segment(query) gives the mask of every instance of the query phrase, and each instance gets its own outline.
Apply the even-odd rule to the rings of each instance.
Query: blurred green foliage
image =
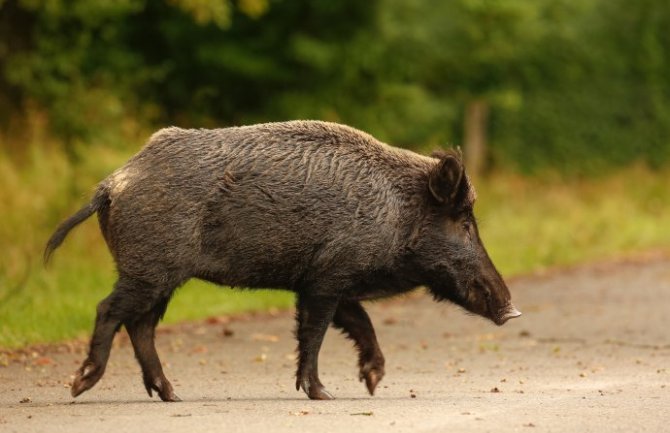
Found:
[[[129,117],[147,128],[169,124],[207,127],[295,118],[316,118],[352,124],[394,144],[425,149],[463,142],[463,115],[470,100],[484,100],[491,108],[490,122],[486,125],[490,142],[489,167],[504,166],[534,173],[548,168],[562,172],[592,174],[641,160],[655,167],[670,161],[670,4],[665,0],[581,0],[455,0],[444,2],[405,0],[290,0],[120,0],[105,2],[90,0],[2,0],[0,4],[0,126],[8,132],[16,118],[36,110],[45,117],[51,132],[61,139],[70,154],[109,133]]]

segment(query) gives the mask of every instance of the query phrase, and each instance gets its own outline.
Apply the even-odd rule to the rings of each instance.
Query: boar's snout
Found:
[[[487,299],[488,313],[487,317],[497,325],[501,326],[511,319],[521,316],[523,314],[512,304],[510,293],[503,279],[489,260],[494,278],[491,279],[496,282],[489,287]]]
[[[464,305],[468,310],[486,317],[497,325],[501,326],[511,319],[521,316],[523,314],[512,304],[510,294],[508,289],[501,277],[495,272],[496,280],[497,284],[487,285],[474,284],[469,301]]]
[[[500,326],[506,323],[510,319],[512,319],[521,316],[522,314],[513,304],[509,303],[500,313],[494,320],[496,324]]]

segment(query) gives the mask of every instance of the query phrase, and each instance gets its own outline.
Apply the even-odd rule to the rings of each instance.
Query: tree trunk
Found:
[[[464,159],[467,171],[471,176],[476,177],[482,174],[487,152],[487,129],[488,123],[489,105],[487,101],[482,99],[476,99],[468,102],[465,110],[464,121]]]

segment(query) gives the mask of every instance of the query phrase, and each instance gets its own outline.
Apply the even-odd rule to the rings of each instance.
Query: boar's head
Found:
[[[473,211],[476,194],[465,171],[460,153],[455,151],[450,151],[439,154],[439,161],[429,175],[428,182],[428,215],[420,237],[418,250],[420,266],[428,280],[427,284],[430,291],[437,300],[448,300],[471,312],[489,319],[498,325],[503,325],[507,320],[522,315],[511,303],[510,293],[504,281],[494,265],[481,241]]]

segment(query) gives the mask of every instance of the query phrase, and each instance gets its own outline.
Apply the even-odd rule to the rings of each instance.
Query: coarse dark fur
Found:
[[[164,375],[154,345],[154,330],[176,288],[192,277],[224,285],[286,289],[297,293],[298,386],[314,399],[332,398],[318,379],[318,354],[326,329],[331,323],[353,339],[359,352],[360,376],[371,394],[384,374],[384,359],[368,316],[359,301],[395,295],[425,284],[438,300],[448,300],[500,324],[520,314],[512,306],[508,289],[491,262],[479,238],[472,210],[476,195],[457,151],[448,151],[431,158],[383,144],[367,134],[340,124],[312,121],[295,121],[211,130],[163,129],[152,136],[147,145],[124,165],[100,183],[91,202],[59,226],[46,246],[45,261],[75,226],[97,211],[102,232],[116,263],[120,275],[112,293],[100,303],[88,357],[78,371],[71,392],[76,396],[95,385],[104,372],[114,334],[123,324],[128,330],[150,396],[154,389],[164,401],[179,400]]]

